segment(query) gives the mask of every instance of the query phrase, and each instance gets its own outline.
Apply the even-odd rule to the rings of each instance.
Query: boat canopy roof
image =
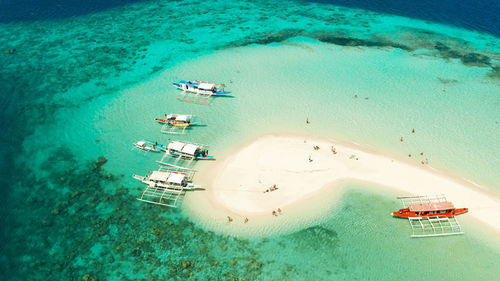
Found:
[[[149,177],[150,180],[156,181],[167,182],[171,173],[170,172],[154,171],[153,171]]]
[[[194,155],[196,151],[199,147],[199,146],[191,144],[186,144],[182,150],[182,153],[185,153],[190,155]]]
[[[206,90],[211,90],[215,88],[215,84],[211,83],[200,83],[198,86],[199,89]]]
[[[167,182],[172,183],[178,184],[180,185],[183,181],[186,176],[187,175],[183,173],[173,172],[172,172],[168,178]]]
[[[176,118],[177,121],[182,121],[186,122],[188,120],[189,116],[187,115],[178,115]]]
[[[142,141],[138,141],[136,144],[140,146],[144,146],[146,144],[145,141],[141,140]]]
[[[173,141],[168,144],[168,149],[171,150],[177,151],[181,151],[185,145],[184,143],[176,141]]]
[[[174,117],[174,115],[173,114],[169,114],[165,117],[168,119],[170,119]]]
[[[434,203],[416,204],[412,204],[408,206],[409,210],[413,212],[432,211],[446,210],[450,209],[454,209],[454,207],[453,203],[449,202],[432,202]]]

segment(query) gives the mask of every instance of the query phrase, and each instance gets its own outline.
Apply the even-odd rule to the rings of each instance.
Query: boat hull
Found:
[[[175,157],[179,157],[188,159],[201,160],[215,160],[215,157],[211,155],[208,155],[204,156],[201,154],[194,156],[182,154],[178,152],[174,151],[168,151],[168,150],[166,151],[170,156]]]
[[[231,94],[231,92],[227,91],[213,91],[198,89],[197,86],[201,83],[194,82],[190,82],[182,81],[178,83],[172,83],[174,87],[181,90],[195,93],[200,94],[204,94],[214,96],[227,96]],[[187,88],[183,88],[183,84],[187,86]]]
[[[184,124],[177,123],[173,123],[169,122],[170,125],[177,127],[187,127],[191,124],[187,123],[182,123]]]
[[[406,209],[401,209],[398,211],[392,212],[392,216],[401,218],[420,217],[433,217],[437,216],[452,217],[459,215],[464,214],[468,212],[468,208],[458,208],[450,210],[442,210],[430,212],[413,212],[409,211],[406,207]],[[446,212],[441,212],[444,211]]]

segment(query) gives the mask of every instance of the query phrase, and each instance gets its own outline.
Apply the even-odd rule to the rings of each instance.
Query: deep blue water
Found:
[[[327,3],[349,7],[358,8],[384,13],[392,14],[435,22],[452,25],[468,29],[487,32],[500,38],[500,0],[421,0],[417,1],[405,0],[309,0],[310,2]]]
[[[423,0],[417,1],[397,0],[307,0],[313,2],[327,3],[349,7],[365,9],[380,12],[453,25],[473,30],[483,31],[500,37],[500,1],[496,0]],[[118,6],[146,0],[89,0],[83,1],[77,0],[0,0],[0,22],[25,21],[56,19],[82,15],[99,11]]]
[[[417,1],[397,0],[307,0],[313,2],[327,3],[349,7],[365,9],[380,12],[453,25],[473,30],[483,31],[500,37],[500,1],[496,0],[423,0]],[[92,13],[118,6],[147,0],[83,0],[0,0],[0,22],[23,21],[58,19]]]
[[[145,0],[0,0],[0,22],[25,21],[56,19],[64,18],[82,15],[96,12],[122,5],[143,1]]]

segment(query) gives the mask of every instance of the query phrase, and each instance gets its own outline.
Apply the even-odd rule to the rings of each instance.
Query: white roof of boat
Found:
[[[168,178],[168,182],[171,183],[179,184],[180,185],[186,176],[186,174],[173,172],[173,174],[172,172]]]
[[[168,149],[170,150],[181,151],[185,145],[184,143],[176,141],[175,141],[168,143]]]
[[[210,90],[214,88],[215,86],[215,84],[211,83],[200,83],[198,86],[199,89],[206,90]]]
[[[182,150],[182,152],[187,154],[194,155],[194,153],[195,153],[199,146],[191,144],[186,144]]]
[[[173,114],[169,114],[166,116],[167,119],[171,119],[173,116]]]
[[[187,115],[178,115],[176,118],[177,121],[187,121],[189,116]]]
[[[140,146],[144,146],[145,145],[145,141],[141,141],[143,140],[139,141],[136,143],[136,144]]]
[[[155,181],[159,181],[166,182],[169,177],[169,176],[171,173],[170,172],[154,171],[153,171],[149,177],[149,179]]]

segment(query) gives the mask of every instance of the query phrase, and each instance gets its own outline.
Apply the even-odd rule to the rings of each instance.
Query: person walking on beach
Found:
[[[274,216],[276,216],[276,211],[274,209],[272,212],[273,217]]]
[[[281,209],[279,208],[277,209],[279,214],[281,214]]]
[[[306,123],[307,124],[311,123],[310,122],[307,116]]]
[[[249,221],[247,217],[245,217],[244,222],[245,223],[247,223]]]
[[[310,155],[309,157],[309,162],[312,162],[313,161]]]
[[[234,220],[229,216],[227,216],[228,222],[232,222]]]

